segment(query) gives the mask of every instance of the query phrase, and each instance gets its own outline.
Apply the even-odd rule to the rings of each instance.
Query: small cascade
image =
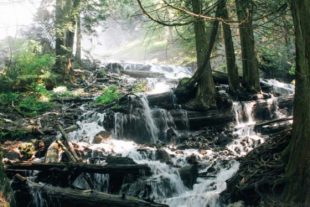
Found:
[[[275,96],[271,94],[271,98],[267,100],[269,107],[269,111],[272,112],[273,116],[272,118],[282,118],[286,117],[286,115],[282,113],[279,109],[278,101],[278,97],[275,97]]]
[[[264,139],[258,134],[254,131],[255,121],[253,117],[253,107],[255,104],[254,100],[251,102],[244,102],[242,103],[238,102],[234,102],[233,105],[233,109],[235,116],[236,125],[235,127],[234,136],[237,137],[233,142],[228,145],[227,148],[236,156],[244,156],[250,151],[260,144],[264,143]]]
[[[159,131],[153,118],[153,113],[149,106],[148,101],[145,95],[139,96],[128,96],[129,101],[128,112],[130,113],[122,113],[118,112],[114,114],[114,124],[113,137],[120,139],[131,139],[140,143],[156,143],[158,139],[158,135]]]
[[[41,193],[40,189],[31,189],[30,193],[31,193],[33,199],[31,204],[33,204],[30,206],[39,207],[47,207],[49,206],[47,201],[46,199],[42,197],[42,191]]]
[[[149,106],[148,101],[145,95],[142,95],[141,97],[141,101],[143,105],[144,113],[143,115],[145,119],[145,122],[147,126],[147,128],[151,135],[153,143],[156,143],[158,139],[158,129],[156,125],[155,124],[154,120],[152,116],[152,112]]]
[[[69,134],[69,138],[70,136],[71,140],[82,141],[93,143],[93,140],[95,136],[96,135],[100,132],[105,130],[101,123],[103,123],[105,118],[105,114],[98,113],[93,111],[86,111],[81,117],[81,121],[78,121],[77,124],[79,128],[79,129],[70,133]]]
[[[252,101],[246,102],[234,102],[232,107],[235,118],[232,135],[226,144],[220,147],[211,146],[205,149],[189,149],[177,150],[173,139],[183,136],[187,138],[191,136],[188,111],[177,107],[174,95],[171,92],[173,102],[173,110],[161,109],[143,94],[128,96],[128,107],[112,114],[112,120],[107,114],[90,111],[86,111],[77,124],[81,128],[69,134],[71,139],[81,141],[86,141],[88,149],[101,153],[102,157],[110,155],[131,158],[135,163],[148,165],[151,169],[153,175],[128,182],[124,181],[120,193],[126,194],[167,204],[171,207],[187,207],[191,206],[200,207],[220,207],[219,196],[226,188],[226,181],[232,177],[239,169],[239,163],[235,158],[244,156],[264,141],[264,137],[254,131],[256,121],[254,112],[257,102]],[[164,67],[149,65],[142,65],[122,64],[123,69],[129,71],[146,71],[164,74],[164,77],[154,78],[147,78],[148,84],[160,86],[148,92],[153,94],[171,90],[171,80],[186,76],[191,73],[183,68],[183,74],[174,74],[176,70],[172,67]],[[96,190],[108,192],[110,176],[95,174],[93,177]],[[282,116],[277,107],[277,98],[273,97],[267,102],[272,118]],[[94,136],[101,131],[112,131],[112,136],[98,144],[93,144]],[[187,185],[185,180],[190,176],[195,176],[192,185]],[[199,165],[188,162],[188,157],[195,156]],[[151,144],[171,143],[158,149]],[[112,122],[112,128],[104,127],[106,122]],[[85,185],[81,179],[77,184],[81,187]],[[164,158],[157,155],[159,151],[165,154]],[[97,164],[106,164],[105,162],[96,161]]]

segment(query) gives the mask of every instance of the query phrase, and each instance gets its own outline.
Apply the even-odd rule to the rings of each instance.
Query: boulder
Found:
[[[189,166],[182,167],[179,171],[180,176],[185,186],[191,189],[193,188],[193,186],[196,182],[198,175],[198,165],[187,165]]]
[[[157,160],[161,161],[159,162],[167,163],[171,163],[171,158],[169,154],[164,150],[162,149],[158,149],[155,154],[156,161]]]
[[[116,73],[121,73],[123,70],[124,72],[124,70],[123,66],[119,63],[110,63],[105,66],[107,71],[107,72]]]
[[[93,140],[94,145],[95,144],[98,144],[104,141],[105,140],[107,140],[111,135],[111,133],[106,131],[102,131],[97,134],[95,136]]]
[[[106,160],[107,163],[111,165],[116,164],[136,164],[133,159],[129,158],[130,157],[125,157],[111,156],[109,155]]]

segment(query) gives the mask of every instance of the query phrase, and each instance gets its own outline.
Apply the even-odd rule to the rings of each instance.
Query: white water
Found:
[[[254,131],[254,126],[256,122],[253,115],[253,108],[256,102],[233,102],[233,110],[235,114],[234,139],[225,147],[221,149],[209,149],[202,152],[196,149],[176,150],[174,145],[167,146],[163,149],[171,156],[171,163],[169,164],[156,160],[156,148],[138,144],[129,140],[125,140],[126,130],[125,125],[137,116],[144,120],[148,132],[151,137],[152,143],[156,143],[160,132],[168,130],[170,128],[176,130],[173,118],[168,110],[160,109],[150,109],[146,96],[143,95],[139,97],[142,104],[142,110],[137,112],[131,109],[133,115],[125,116],[121,113],[115,113],[114,118],[114,130],[113,137],[105,140],[101,143],[97,144],[91,144],[96,134],[106,129],[101,125],[106,115],[90,111],[85,111],[82,120],[77,123],[80,129],[74,132],[70,133],[70,138],[77,141],[81,148],[86,147],[94,151],[101,152],[105,155],[119,155],[123,157],[130,157],[137,163],[142,164],[146,164],[151,167],[152,175],[144,180],[139,180],[126,187],[125,193],[142,197],[146,194],[151,198],[158,202],[167,204],[171,207],[220,207],[219,196],[226,188],[226,181],[234,175],[238,170],[239,164],[234,158],[244,156],[260,144],[264,142],[264,137]],[[179,169],[189,165],[185,159],[191,155],[195,155],[200,164],[199,171],[199,175],[207,175],[198,177],[198,178],[192,189],[187,188],[183,183],[179,173]],[[177,77],[173,72],[171,74],[163,69],[152,66],[154,72],[164,71],[166,78],[158,82],[161,86],[163,90],[152,90],[158,92],[163,92],[172,86],[167,80]],[[96,174],[95,181],[97,190],[106,191],[108,184],[109,176]],[[187,111],[180,109],[184,121],[185,131],[190,135]],[[270,110],[276,103],[277,99],[273,97],[269,100]],[[154,113],[159,113],[160,117],[161,123],[156,122],[153,117]],[[148,79],[150,84],[155,83],[157,79]],[[281,116],[276,107],[275,116]]]
[[[144,112],[143,116],[144,115],[147,126],[148,131],[150,131],[152,138],[153,143],[156,143],[158,139],[158,129],[156,125],[155,124],[154,119],[153,119],[151,110],[149,106],[149,104],[146,96],[144,95],[141,96],[141,101],[143,105]]]

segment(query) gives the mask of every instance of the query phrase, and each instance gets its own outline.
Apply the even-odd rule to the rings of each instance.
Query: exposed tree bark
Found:
[[[238,91],[240,86],[238,71],[237,64],[236,66],[235,53],[234,46],[231,32],[230,25],[222,22],[224,40],[226,57],[227,69],[228,74],[229,86],[231,91],[234,92]],[[222,16],[224,19],[228,19],[228,12],[226,2],[226,0],[222,3],[224,3],[222,12]]]
[[[65,57],[66,51],[64,48],[65,43],[64,40],[64,32],[62,28],[63,28],[64,20],[64,1],[62,0],[56,0],[55,19],[56,36],[55,45],[56,63],[55,61],[54,70],[58,73],[63,73],[63,71],[65,67]]]
[[[207,109],[216,105],[215,96],[215,88],[211,70],[210,58],[211,54],[215,41],[218,28],[218,21],[213,22],[212,26],[212,30],[210,36],[209,41],[207,41],[207,37],[205,29],[205,24],[203,20],[198,18],[194,23],[195,37],[196,42],[197,64],[198,69],[192,78],[193,82],[197,82],[198,87],[196,97],[195,104],[198,104],[201,108]],[[197,14],[201,14],[202,10],[201,1],[193,0],[192,1],[193,12]]]
[[[285,195],[285,202],[290,206],[310,206],[310,137],[310,62],[310,26],[308,21],[310,17],[310,1],[306,0],[291,0],[291,5],[293,16],[295,30],[296,58],[296,83],[294,109],[294,118],[292,138],[290,142],[290,152],[289,161],[286,170],[286,176],[288,180],[285,190],[284,197]]]
[[[78,14],[76,18],[76,28],[77,26],[76,33],[77,33],[76,36],[76,49],[75,58],[78,64],[81,64],[81,41],[82,37],[81,30],[81,23],[80,14]]]
[[[72,67],[72,62],[74,38],[76,22],[76,17],[79,12],[80,0],[56,0],[56,18],[55,22],[56,28],[56,44],[55,48],[56,56],[55,71],[56,71],[64,75],[64,79],[71,71]]]
[[[256,92],[260,91],[259,79],[258,64],[255,51],[255,45],[254,38],[252,21],[253,15],[253,4],[252,0],[236,0],[237,13],[238,19],[240,23],[239,27],[241,44],[242,60],[243,74],[243,78],[244,86],[250,91]]]

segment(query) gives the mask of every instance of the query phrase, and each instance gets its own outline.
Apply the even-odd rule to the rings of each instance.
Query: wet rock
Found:
[[[228,135],[223,132],[221,132],[218,136],[215,142],[216,145],[223,146],[227,145],[232,139],[232,137]]]
[[[97,134],[95,136],[93,140],[94,145],[95,144],[98,144],[109,138],[110,138],[111,134],[111,133],[106,131],[102,131]]]
[[[181,168],[179,171],[180,176],[185,186],[191,189],[196,182],[198,175],[198,166],[196,165],[189,165],[191,166],[186,166]]]
[[[112,156],[108,156],[106,160],[107,163],[110,164],[136,164],[133,159],[132,159],[128,157],[124,157]]]
[[[193,155],[188,156],[186,159],[188,163],[194,165],[198,164],[198,160],[196,155],[192,154]]]
[[[169,154],[164,150],[162,149],[158,149],[155,154],[156,161],[157,160],[161,161],[159,162],[167,163],[171,163],[171,158]]]
[[[175,95],[171,92],[164,92],[166,93],[156,94],[148,95],[147,98],[151,107],[159,107],[167,109],[171,109],[175,108],[175,104],[176,100],[175,99]]]
[[[170,127],[166,132],[166,138],[167,142],[174,141],[177,137],[177,135],[174,129]]]
[[[6,153],[4,157],[10,160],[19,160],[20,156],[21,155],[16,152],[12,151],[11,151],[7,153]]]
[[[106,65],[106,68],[108,72],[115,73],[119,73],[123,71],[124,71],[124,70],[123,66],[119,63],[110,63]]]

